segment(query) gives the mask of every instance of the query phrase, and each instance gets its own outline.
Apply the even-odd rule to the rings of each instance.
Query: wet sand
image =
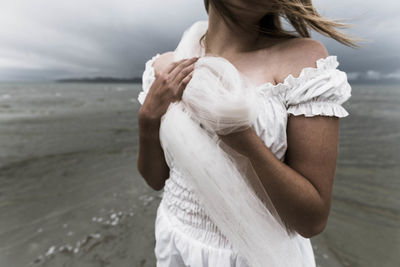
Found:
[[[149,188],[136,170],[137,140],[137,111],[139,107],[136,98],[140,85],[122,84],[0,84],[0,266],[10,267],[29,266],[155,266],[154,247],[154,226],[156,211],[163,191],[157,192]],[[400,264],[397,254],[400,248],[400,236],[399,157],[397,153],[400,148],[400,87],[387,86],[377,87],[355,86],[353,90],[353,99],[345,105],[351,115],[341,121],[341,138],[331,214],[326,230],[312,241],[318,265],[325,267],[348,266],[396,266]]]
[[[137,130],[135,92],[132,85],[84,85],[62,84],[34,84],[2,87],[0,142],[1,150],[0,185],[0,230],[0,266],[11,267],[34,265],[35,266],[154,266],[154,257],[152,251],[154,244],[153,224],[156,208],[160,198],[160,192],[154,192],[146,186],[136,169]]]

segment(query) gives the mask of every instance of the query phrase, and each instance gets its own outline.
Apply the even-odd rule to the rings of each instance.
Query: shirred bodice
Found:
[[[198,240],[206,244],[220,248],[227,248],[232,249],[231,245],[206,213],[196,196],[188,187],[185,182],[185,178],[176,168],[172,168],[170,172],[170,176],[166,181],[161,205],[165,205],[172,215],[187,227],[181,230],[193,236]]]

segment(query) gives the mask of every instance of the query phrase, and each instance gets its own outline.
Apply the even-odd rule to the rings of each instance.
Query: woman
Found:
[[[259,190],[265,190],[282,220],[288,227],[296,232],[300,252],[304,260],[297,266],[316,266],[309,238],[321,233],[326,225],[330,208],[332,188],[336,165],[339,127],[339,118],[349,115],[341,105],[349,98],[351,89],[343,72],[336,69],[338,64],[335,56],[329,56],[323,44],[308,37],[310,27],[348,46],[355,46],[354,40],[334,29],[345,25],[322,18],[315,10],[309,0],[271,0],[267,1],[221,0],[204,0],[209,17],[208,22],[197,22],[187,30],[175,51],[157,55],[147,62],[143,78],[143,90],[137,98],[142,105],[138,113],[139,139],[138,169],[148,184],[155,190],[165,189],[157,214],[156,227],[156,248],[157,266],[249,266],[249,258],[245,259],[208,215],[186,183],[187,179],[177,172],[166,156],[160,141],[160,124],[171,103],[181,100],[185,89],[193,77],[197,61],[203,57],[216,56],[227,61],[227,68],[232,67],[259,91],[263,99],[261,112],[256,121],[248,129],[218,136],[222,141],[239,154],[248,158],[260,181]],[[280,17],[286,17],[297,33],[285,31],[281,25]],[[265,266],[274,266],[266,262]]]

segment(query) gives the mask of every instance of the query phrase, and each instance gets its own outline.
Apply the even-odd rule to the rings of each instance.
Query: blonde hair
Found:
[[[361,47],[355,42],[363,40],[337,30],[336,28],[348,28],[352,26],[345,24],[337,20],[328,19],[321,16],[314,7],[311,0],[263,0],[269,2],[265,4],[260,0],[245,0],[255,5],[256,9],[263,8],[270,11],[262,17],[258,25],[253,25],[241,20],[232,12],[232,8],[240,8],[233,4],[223,0],[204,0],[205,6],[208,14],[209,4],[219,13],[228,25],[241,27],[242,29],[258,31],[267,36],[278,39],[283,38],[310,37],[310,30],[313,29],[317,32],[323,35],[331,38],[349,47]],[[296,32],[285,30],[282,26],[281,17],[293,26]],[[206,36],[204,35],[200,41]]]

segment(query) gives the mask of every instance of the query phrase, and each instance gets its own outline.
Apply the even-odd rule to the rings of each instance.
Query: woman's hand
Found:
[[[170,103],[181,100],[184,90],[192,77],[194,68],[194,64],[198,59],[197,57],[189,59],[185,59],[171,63],[162,73],[155,73],[155,80],[152,85],[139,112],[139,119],[141,123],[152,122],[159,123],[162,117],[166,112]]]
[[[181,99],[183,92],[192,76],[194,65],[198,58],[194,58],[171,63],[173,56],[173,52],[168,52],[160,57],[161,62],[155,62],[153,68],[157,70],[155,74],[155,79],[138,113],[139,137],[139,153],[137,159],[137,165],[139,171],[149,186],[158,191],[164,187],[166,179],[168,179],[170,170],[166,162],[164,152],[161,145],[159,137],[159,130],[161,118],[167,110],[170,103]]]

